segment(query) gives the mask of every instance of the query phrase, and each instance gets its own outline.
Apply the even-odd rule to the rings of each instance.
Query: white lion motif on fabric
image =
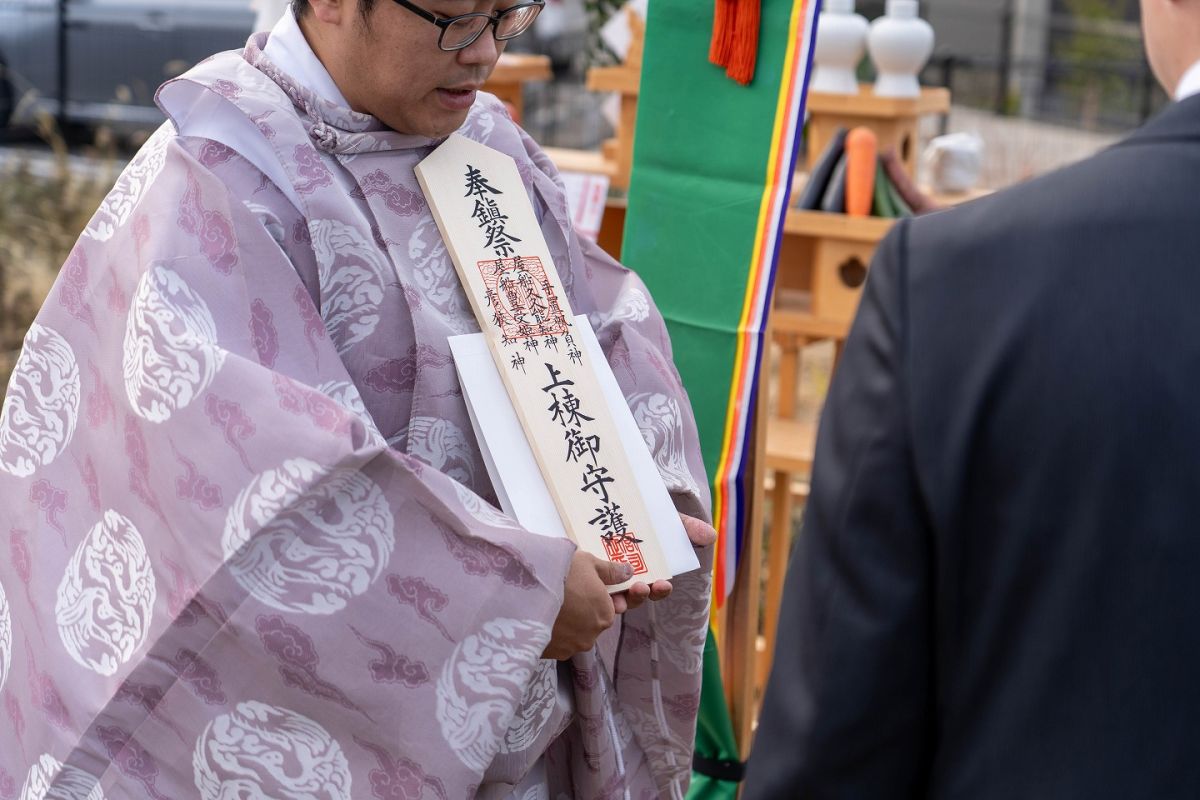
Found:
[[[692,764],[693,742],[690,738],[685,738],[674,732],[661,716],[657,717],[638,707],[624,706],[622,715],[627,721],[638,741],[644,749],[647,757],[651,758],[665,770],[662,778],[680,786],[685,785],[689,778]]]
[[[7,395],[0,413],[0,471],[19,477],[28,477],[38,469],[52,463],[68,444],[75,430],[79,414],[81,390],[80,371],[74,352],[63,337],[53,329],[34,322],[26,333],[22,351],[9,382]]]
[[[498,751],[550,636],[550,630],[537,622],[498,618],[485,623],[479,633],[469,635],[457,646],[444,666],[436,687],[436,715],[443,737],[453,751],[467,768],[482,772],[488,767]]]
[[[238,703],[233,712],[218,717],[209,723],[197,741],[193,755],[194,781],[202,800],[350,800],[352,796],[352,776],[348,761],[339,743],[318,723],[295,712],[256,701]]]
[[[11,667],[12,653],[12,622],[10,608],[2,584],[0,584],[0,692],[4,687]]]
[[[30,769],[21,793],[20,800],[105,800],[105,795],[99,786],[96,778],[73,766],[66,766],[49,754],[43,754]],[[51,784],[58,778],[57,784],[51,789]]]
[[[648,318],[650,313],[650,305],[648,299],[643,291],[637,287],[631,286],[618,297],[612,312],[605,317],[606,321],[614,321],[636,323],[642,322]]]
[[[318,386],[317,389],[344,407],[350,410],[361,419],[366,429],[369,443],[386,447],[386,442],[369,412],[366,408],[360,392],[354,384],[348,381],[329,381]]]
[[[422,416],[414,416],[410,421],[405,442],[407,452],[464,485],[472,485],[474,477],[474,454],[463,431],[455,424],[446,419]]]
[[[462,135],[479,142],[485,142],[490,139],[496,128],[496,118],[483,102],[474,106],[463,126]]]
[[[143,645],[149,632],[157,590],[153,569],[142,537],[132,522],[114,510],[108,510],[80,544],[68,565],[58,588],[55,614],[60,637],[67,651],[76,662],[100,675],[111,676]]]
[[[414,283],[419,290],[423,304],[437,313],[440,319],[453,333],[469,333],[473,316],[463,295],[460,282],[435,220],[427,219],[418,222],[407,243],[407,261],[397,267],[410,273],[401,276],[404,281]]]
[[[500,528],[516,528],[517,524],[512,518],[501,512],[475,493],[458,482],[454,480],[453,485],[458,498],[470,516],[484,525]]]
[[[683,449],[684,435],[681,410],[676,399],[658,393],[637,393],[629,396],[628,401],[635,420],[668,490],[675,492],[688,492],[698,495],[702,494],[688,467]]]
[[[257,476],[239,495],[228,512],[222,543],[225,558],[239,583],[263,603],[279,610],[312,614],[331,614],[342,610],[352,598],[361,595],[380,576],[395,546],[393,514],[382,491],[370,478],[351,468],[329,471],[306,459],[292,459]]]
[[[124,341],[123,370],[127,397],[134,411],[149,422],[161,423],[189,405],[210,385],[223,364],[225,352],[217,346],[217,327],[212,314],[203,299],[191,289],[181,276],[159,263],[151,268],[141,277],[128,317]]]
[[[672,614],[658,614],[655,608],[649,608],[649,616],[652,621],[655,633],[655,639],[665,657],[681,671],[687,674],[697,674],[702,668],[706,633],[696,622],[709,616],[708,593],[676,591],[672,596]],[[685,582],[699,581],[707,586],[710,581],[708,575],[701,572],[695,572],[675,578],[677,589]]]
[[[383,300],[385,280],[390,271],[384,255],[356,229],[340,221],[325,219],[312,221],[309,227],[319,272],[321,314],[328,332],[339,353],[344,354],[350,347],[371,335],[380,321],[380,304]]]
[[[83,233],[83,237],[105,242],[112,238],[116,231],[126,224],[141,199],[148,191],[165,165],[168,146],[175,135],[174,125],[166,121],[147,141],[136,159],[127,166]]]
[[[514,753],[527,750],[534,745],[551,718],[558,699],[558,684],[557,661],[544,659],[540,661],[537,669],[527,687],[512,721],[501,742],[499,752],[504,753]]]

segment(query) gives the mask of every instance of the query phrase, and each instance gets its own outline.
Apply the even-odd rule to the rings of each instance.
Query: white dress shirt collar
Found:
[[[1196,61],[1184,74],[1177,85],[1174,100],[1179,101],[1196,94],[1200,94],[1200,61]]]
[[[310,89],[323,99],[340,106],[349,107],[348,103],[324,66],[310,47],[294,15],[289,7],[270,32],[267,43],[263,51],[264,55],[284,73],[292,77],[297,83]]]

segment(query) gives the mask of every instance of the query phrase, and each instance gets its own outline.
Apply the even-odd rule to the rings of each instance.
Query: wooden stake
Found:
[[[417,166],[416,173],[522,426],[569,536],[584,550],[605,559],[627,563],[634,568],[634,580],[646,582],[673,577],[668,567],[589,359],[574,332],[574,316],[514,160],[508,156],[460,135],[454,135]]]

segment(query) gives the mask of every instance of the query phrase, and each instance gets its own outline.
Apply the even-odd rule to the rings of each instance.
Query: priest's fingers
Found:
[[[648,600],[653,601],[662,600],[669,596],[673,588],[671,582],[664,580],[660,580],[648,585],[641,582],[635,583],[625,592],[620,595],[614,595],[614,600],[619,596],[623,595],[630,610],[638,608]]]
[[[597,574],[605,585],[614,585],[622,583],[632,577],[633,571],[630,565],[618,562],[605,561],[596,558],[595,563]]]
[[[681,513],[680,516],[689,539],[695,547],[706,547],[713,544],[716,540],[717,536],[715,529],[706,522]]]
[[[635,609],[639,607],[648,599],[652,596],[651,587],[642,582],[635,583],[624,593],[629,609]]]
[[[573,555],[570,568],[564,582],[563,602],[553,626],[550,640],[544,652],[546,658],[566,659],[577,653],[592,650],[599,635],[612,626],[618,605],[627,605],[623,597],[619,602],[609,595],[607,586],[627,580],[633,571],[626,565],[604,561],[578,549]]]
[[[654,582],[649,588],[649,599],[653,601],[658,601],[666,598],[671,594],[673,587],[670,581],[664,580],[660,580]]]
[[[625,593],[618,593],[611,595],[614,611],[618,615],[625,613],[631,606],[630,602]]]

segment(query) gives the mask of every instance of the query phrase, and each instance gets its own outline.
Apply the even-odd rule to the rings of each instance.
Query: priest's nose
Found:
[[[490,68],[494,66],[504,48],[505,44],[496,40],[494,35],[495,31],[494,26],[490,25],[469,46],[458,51],[458,61],[465,66],[485,66]]]

